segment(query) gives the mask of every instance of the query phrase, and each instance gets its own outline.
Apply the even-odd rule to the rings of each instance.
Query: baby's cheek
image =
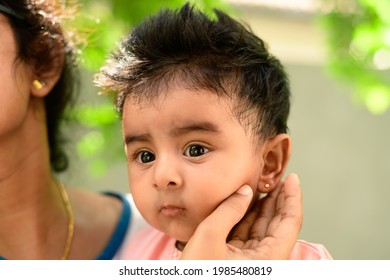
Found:
[[[217,201],[213,200],[211,201],[206,198],[203,198],[203,199],[199,201],[203,202],[199,205],[197,213],[199,223],[203,221],[205,219],[212,213],[215,211],[215,210],[220,204],[224,199],[218,199]]]

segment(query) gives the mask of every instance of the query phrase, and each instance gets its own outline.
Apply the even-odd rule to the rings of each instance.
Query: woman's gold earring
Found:
[[[264,186],[265,189],[268,189],[270,186],[267,182]]]
[[[41,81],[37,80],[34,80],[32,83],[35,88],[39,90],[43,88],[45,85],[45,83]]]

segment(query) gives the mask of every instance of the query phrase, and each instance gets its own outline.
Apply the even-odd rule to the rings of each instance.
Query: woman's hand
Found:
[[[265,197],[260,199],[246,216],[242,219],[252,198],[252,191],[249,186],[243,186],[234,194],[221,203],[215,211],[200,224],[183,251],[181,259],[287,259],[297,240],[302,224],[302,198],[298,176],[290,173],[283,184],[283,182]],[[226,244],[226,239],[230,232],[230,241]]]

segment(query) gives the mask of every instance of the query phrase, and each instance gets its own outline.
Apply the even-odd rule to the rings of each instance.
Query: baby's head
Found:
[[[123,41],[96,79],[97,84],[106,92],[117,92],[116,105],[123,119],[123,129],[129,174],[130,187],[136,204],[144,218],[154,226],[181,241],[186,242],[203,219],[212,212],[219,203],[244,184],[249,184],[255,192],[268,192],[278,184],[286,167],[290,152],[290,139],[286,133],[290,102],[290,94],[288,80],[280,62],[270,54],[261,40],[239,23],[220,11],[215,11],[215,17],[209,17],[186,4],[179,10],[161,12],[143,22]]]

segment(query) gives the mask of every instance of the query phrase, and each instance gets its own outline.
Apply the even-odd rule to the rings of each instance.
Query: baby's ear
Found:
[[[43,97],[49,94],[58,81],[62,73],[63,66],[64,62],[64,56],[62,55],[54,54],[55,56],[51,64],[45,67],[38,73],[36,73],[32,80],[30,89],[32,94],[37,97]],[[55,50],[51,51],[54,52]]]
[[[291,149],[291,140],[288,134],[277,134],[276,136],[266,141],[263,148],[263,158],[264,164],[258,186],[258,191],[265,193],[269,192],[277,186],[281,179],[285,171],[290,157]]]

